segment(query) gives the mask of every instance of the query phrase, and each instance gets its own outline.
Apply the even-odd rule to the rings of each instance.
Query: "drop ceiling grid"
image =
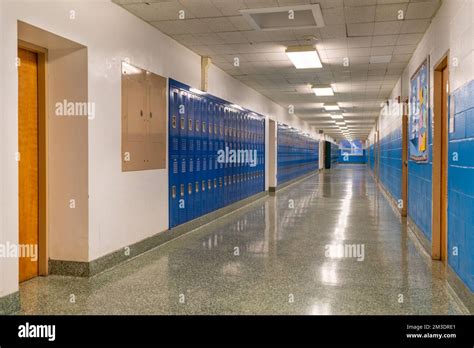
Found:
[[[344,108],[346,121],[363,138],[368,135],[379,112],[381,103],[389,97],[390,93],[404,69],[440,4],[437,0],[232,0],[113,0],[118,4],[200,55],[210,56],[214,64],[236,78],[284,107],[291,104],[295,106],[296,115],[339,139],[341,134],[332,122],[330,114],[320,107],[324,103],[340,102]],[[240,13],[241,9],[264,8],[311,4],[320,3],[326,26],[318,29],[301,29],[270,31],[255,31]],[[295,69],[284,53],[287,46],[315,44],[323,64],[323,69],[310,69],[302,71]],[[315,97],[310,88],[314,84],[332,84],[337,94],[332,97]],[[390,63],[370,64],[371,57],[391,56]],[[401,21],[397,19],[399,9],[403,11],[406,20]],[[350,61],[349,67],[344,67],[342,61],[346,56]],[[184,10],[185,19],[177,19],[180,10]],[[235,57],[239,58],[239,66],[234,66]]]

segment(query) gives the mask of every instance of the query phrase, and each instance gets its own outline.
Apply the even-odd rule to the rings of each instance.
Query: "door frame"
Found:
[[[444,70],[449,68],[449,50],[434,66],[433,72],[434,78],[433,125],[433,143],[432,191],[433,195],[432,204],[432,259],[436,260],[440,260],[446,263],[447,259],[447,175],[448,165],[447,161],[448,139],[448,105],[443,113],[443,93],[446,93],[449,97],[449,90],[443,92],[443,76]],[[448,87],[449,89],[449,70],[448,71]]]
[[[401,189],[402,196],[402,200],[401,217],[407,217],[408,197],[408,107],[408,103],[410,99],[406,98],[403,103],[402,108],[402,191]]]
[[[47,67],[48,51],[44,48],[18,39],[18,45],[17,49],[24,49],[36,53],[38,58],[38,171],[38,206],[39,210],[38,219],[38,271],[38,276],[45,276],[49,274],[48,263],[48,224],[47,189],[48,185],[47,168],[47,76]]]

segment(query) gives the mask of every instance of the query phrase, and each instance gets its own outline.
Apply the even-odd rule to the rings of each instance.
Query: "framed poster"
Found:
[[[427,163],[429,159],[429,111],[429,57],[427,57],[414,74],[410,81],[410,97],[409,120],[409,151],[410,159],[417,162]]]

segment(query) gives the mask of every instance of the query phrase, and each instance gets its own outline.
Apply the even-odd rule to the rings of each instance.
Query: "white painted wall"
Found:
[[[20,20],[86,46],[88,50],[88,100],[96,103],[96,118],[89,122],[89,243],[88,258],[92,260],[168,228],[168,179],[167,170],[157,170],[121,173],[120,61],[128,57],[131,63],[164,76],[173,78],[196,88],[200,87],[200,57],[149,25],[107,0],[50,0],[46,1],[10,0],[0,0],[0,166],[0,190],[0,244],[8,241],[16,243],[18,239],[18,171],[14,156],[17,149],[17,70],[15,64],[17,48],[17,21]],[[285,109],[213,66],[209,73],[209,89],[212,94],[313,134],[319,140],[319,135],[304,122],[293,116],[288,115]],[[16,259],[0,259],[0,297],[18,290],[18,264]],[[75,19],[70,19],[70,11],[75,11]]]
[[[425,58],[430,54],[430,107],[433,107],[433,85],[434,81],[433,72],[433,68],[444,56],[449,49],[450,61],[450,72],[449,76],[451,93],[466,84],[474,78],[474,1],[470,0],[444,0],[441,6],[414,53],[402,75],[401,79],[394,88],[392,92],[392,97],[397,96],[401,94],[403,100],[409,96],[409,90],[410,78],[416,71]],[[388,133],[392,128],[400,125],[402,120],[389,122],[383,117],[379,117],[378,121],[380,125],[380,130],[384,129],[384,133]],[[373,143],[373,129],[369,137],[369,141]],[[455,57],[457,61],[457,66],[453,65]]]

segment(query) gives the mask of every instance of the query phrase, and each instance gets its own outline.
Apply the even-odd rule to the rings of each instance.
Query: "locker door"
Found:
[[[179,90],[170,86],[169,101],[169,137],[170,135],[169,144],[169,223],[171,228],[176,226],[179,222],[178,214],[179,212],[178,200],[179,174],[180,147],[179,124],[179,106],[181,97]]]
[[[201,192],[202,198],[201,205],[202,203],[201,211],[204,216],[208,211],[208,206],[207,202],[208,198],[207,193],[208,163],[208,108],[208,101],[204,98],[203,100],[201,118],[201,126],[202,148],[201,169],[202,167],[201,176]]]
[[[195,129],[194,129],[196,142],[195,143],[195,162],[194,185],[194,193],[193,191],[194,199],[194,216],[198,217],[202,215],[202,195],[201,188],[202,166],[202,131],[201,127],[202,113],[202,107],[203,103],[201,97],[197,96],[195,100],[194,109],[194,115]]]
[[[246,164],[242,162],[246,160],[246,159],[243,153],[242,152],[243,147],[242,146],[242,130],[243,112],[239,112],[237,116],[238,117],[237,130],[238,152],[239,160],[237,164],[238,171],[237,174],[237,200],[241,200],[243,198],[242,181],[242,177],[243,169]]]
[[[208,143],[209,149],[207,158],[208,164],[207,190],[208,196],[207,202],[208,208],[208,212],[212,212],[214,209],[215,201],[213,185],[214,171],[215,173],[214,164],[214,150],[215,152],[214,145],[214,117],[215,103],[210,101],[208,111]]]
[[[247,162],[243,168],[242,173],[243,180],[242,187],[242,198],[244,198],[248,197],[247,177],[248,169],[249,169],[251,164],[250,161],[250,157],[248,157],[249,162]],[[244,113],[242,117],[243,118],[242,123],[242,145],[244,152],[247,156],[251,155],[247,147],[246,128],[247,122],[247,118],[248,114]]]
[[[235,155],[233,157],[233,161],[230,162],[230,174],[229,179],[230,185],[229,189],[230,189],[229,203],[231,204],[236,201],[235,200],[235,188],[236,184],[235,175],[236,170],[235,163]],[[236,147],[235,140],[235,120],[236,114],[235,110],[232,110],[230,117],[230,150],[233,150],[235,154]]]
[[[223,181],[224,171],[224,163],[221,161],[218,165],[217,177],[218,183],[218,202],[217,207],[220,208],[224,206],[224,185]],[[224,106],[221,104],[219,104],[218,115],[218,144],[219,142],[218,149],[225,151],[224,134]]]
[[[186,208],[187,212],[187,220],[191,220],[195,218],[195,196],[194,192],[195,172],[196,159],[195,156],[195,144],[194,119],[195,121],[194,112],[194,107],[195,97],[192,93],[188,92],[187,113],[188,116],[187,121],[188,147],[188,173],[186,182],[186,186],[187,204]]]
[[[214,198],[213,202],[214,210],[219,209],[219,188],[218,184],[219,168],[219,164],[217,160],[217,152],[219,148],[219,113],[220,105],[217,103],[215,103],[214,110],[214,130],[213,128],[214,148],[213,157],[214,167],[213,182],[212,180]]]
[[[188,156],[188,150],[187,127],[187,112],[186,108],[187,104],[187,92],[181,89],[181,102],[179,106],[179,116],[180,148],[180,163],[178,195],[179,201],[179,215],[178,213],[179,225],[187,221],[187,211],[186,190],[187,176],[188,162],[187,164]]]
[[[223,204],[224,206],[228,205],[229,189],[228,184],[228,180],[229,170],[227,161],[226,160],[224,161],[223,178],[224,191]],[[229,109],[225,106],[224,113],[224,151],[226,152],[228,151],[229,143],[228,123],[229,123],[228,119],[229,115]]]

